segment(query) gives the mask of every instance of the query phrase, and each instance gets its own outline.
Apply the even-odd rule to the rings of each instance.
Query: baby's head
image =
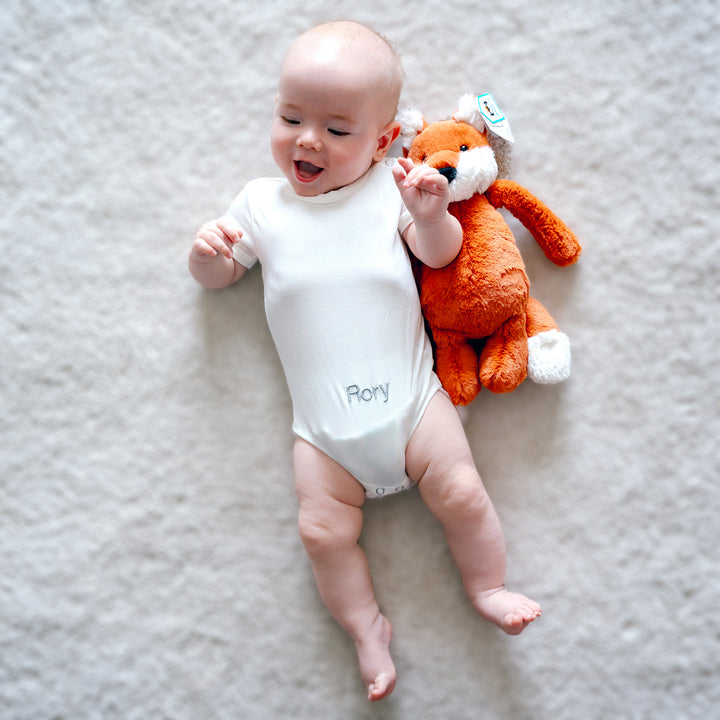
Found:
[[[299,36],[291,46],[281,70],[278,96],[273,115],[271,145],[274,159],[299,195],[313,196],[348,185],[358,179],[376,162],[384,157],[399,133],[399,125],[394,120],[403,80],[402,67],[397,53],[383,37],[361,24],[349,21],[338,21],[317,26]]]

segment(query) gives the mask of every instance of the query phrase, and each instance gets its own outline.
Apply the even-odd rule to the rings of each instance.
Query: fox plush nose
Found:
[[[457,169],[451,166],[445,166],[447,167],[438,168],[438,172],[445,177],[448,181],[448,183],[452,183],[457,176]]]
[[[438,168],[438,172],[444,177],[447,178],[448,183],[451,183],[457,176],[457,170],[451,166],[442,168]]]

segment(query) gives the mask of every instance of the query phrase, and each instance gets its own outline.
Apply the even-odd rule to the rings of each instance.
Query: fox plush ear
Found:
[[[458,122],[464,122],[470,125],[483,134],[487,134],[487,130],[484,119],[480,112],[475,95],[469,93],[464,95],[459,99],[457,109],[452,117]]]
[[[465,122],[484,134],[494,154],[498,167],[498,178],[508,178],[509,176],[512,144],[488,129],[478,106],[477,96],[472,94],[464,94],[458,102],[458,107],[452,117],[458,122]]]
[[[416,109],[404,109],[397,114],[396,119],[401,125],[401,130],[400,135],[402,139],[403,154],[406,158],[413,141],[428,125],[420,111]]]

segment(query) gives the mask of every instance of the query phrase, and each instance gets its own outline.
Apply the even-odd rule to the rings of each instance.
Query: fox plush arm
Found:
[[[506,179],[498,179],[486,190],[486,196],[492,205],[497,209],[504,207],[525,226],[537,242],[548,259],[557,265],[562,267],[575,263],[581,252],[581,247],[576,237],[568,227],[537,198],[525,188],[517,183]]]

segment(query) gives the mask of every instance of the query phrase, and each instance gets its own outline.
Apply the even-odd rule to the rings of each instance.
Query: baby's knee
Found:
[[[301,506],[298,517],[298,527],[301,539],[308,554],[315,557],[346,549],[356,544],[360,534],[360,524],[352,521],[344,521],[327,510],[321,511],[306,509]]]
[[[432,499],[428,501],[428,505],[435,505],[436,514],[457,520],[464,518],[472,520],[485,514],[491,502],[474,466],[459,466],[439,483]]]

